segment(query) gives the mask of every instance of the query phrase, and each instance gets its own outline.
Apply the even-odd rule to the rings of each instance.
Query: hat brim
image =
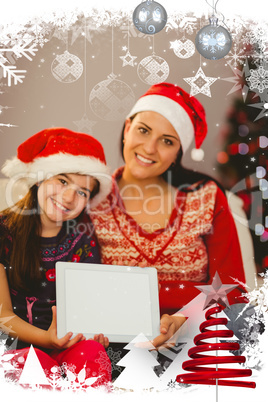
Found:
[[[58,153],[50,156],[37,158],[31,163],[24,163],[16,157],[6,161],[2,169],[2,173],[6,176],[13,179],[13,181],[23,180],[30,187],[37,183],[61,173],[71,173],[91,176],[98,180],[99,184],[99,191],[90,202],[90,208],[96,207],[100,202],[104,200],[111,191],[112,181],[110,172],[108,167],[99,160],[93,157],[91,158],[81,155],[75,155],[64,153]]]

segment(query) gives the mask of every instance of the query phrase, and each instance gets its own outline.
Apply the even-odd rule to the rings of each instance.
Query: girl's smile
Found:
[[[58,232],[63,222],[77,217],[84,210],[90,199],[90,195],[96,184],[96,180],[90,176],[75,174],[60,174],[42,182],[38,189],[37,197],[41,215],[42,233],[50,232]]]
[[[65,207],[57,201],[55,200],[51,197],[50,198],[51,200],[54,205],[61,210],[67,212],[71,210]]]

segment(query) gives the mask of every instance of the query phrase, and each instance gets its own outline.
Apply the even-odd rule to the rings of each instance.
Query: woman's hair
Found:
[[[223,192],[226,193],[220,183],[216,180],[208,175],[188,169],[182,166],[181,162],[183,154],[182,148],[180,148],[175,162],[171,164],[167,170],[162,174],[163,179],[173,186],[178,188],[182,191],[188,192],[189,191],[194,191],[203,186],[206,182],[210,181],[214,181]],[[124,160],[123,152],[124,148],[124,137],[125,123],[121,133],[120,145],[121,149],[121,154]],[[130,117],[131,123],[134,118],[136,114]],[[197,183],[197,185],[190,188],[191,185]]]
[[[10,286],[14,289],[31,290],[36,286],[37,282],[44,277],[40,269],[41,265],[41,243],[40,239],[41,229],[41,220],[37,197],[38,185],[33,185],[29,190],[27,194],[13,206],[2,211],[0,217],[0,255],[1,261],[5,260],[5,256],[8,252],[8,262],[10,267],[8,275]],[[96,179],[96,184],[90,194],[91,199],[99,192],[99,183]],[[75,219],[79,220],[83,212]]]

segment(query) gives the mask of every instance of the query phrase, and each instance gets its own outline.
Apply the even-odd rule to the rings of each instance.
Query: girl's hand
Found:
[[[104,346],[104,348],[107,348],[109,345],[109,339],[102,334],[96,334],[93,339],[94,341],[98,342]]]
[[[161,318],[160,323],[160,335],[155,338],[152,342],[152,344],[156,347],[154,348],[158,348],[168,341],[178,330],[186,320],[185,316],[180,316],[164,314]]]
[[[72,339],[71,338],[73,334],[73,333],[70,332],[63,337],[59,339],[57,336],[56,315],[56,306],[52,306],[52,313],[53,315],[51,324],[48,330],[47,329],[48,342],[51,348],[56,349],[65,349],[70,347],[76,343],[82,340],[86,340],[82,333],[77,335]]]

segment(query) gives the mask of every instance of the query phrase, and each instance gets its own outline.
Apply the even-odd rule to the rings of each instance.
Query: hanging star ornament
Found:
[[[226,308],[226,306],[229,307],[229,301],[228,303],[227,293],[228,293],[232,290],[238,286],[239,285],[234,285],[230,284],[226,285],[223,285],[219,276],[218,272],[216,272],[211,285],[198,286],[194,286],[202,292],[207,295],[207,297],[205,301],[204,309],[216,303],[223,304]]]
[[[96,123],[96,121],[89,120],[86,114],[84,114],[81,120],[77,121],[73,121],[73,122],[77,127],[79,131],[83,132],[83,131],[89,134],[92,134],[92,129],[93,127]]]
[[[210,77],[206,77],[201,67],[200,67],[194,77],[183,78],[191,87],[190,96],[194,96],[198,94],[199,93],[203,94],[211,98],[211,94],[210,87],[217,79],[218,78]]]
[[[133,68],[134,66],[134,61],[137,57],[136,56],[132,56],[129,51],[130,50],[128,50],[125,56],[120,56],[120,58],[123,62],[122,68],[123,67],[124,67],[128,65],[132,66]]]

